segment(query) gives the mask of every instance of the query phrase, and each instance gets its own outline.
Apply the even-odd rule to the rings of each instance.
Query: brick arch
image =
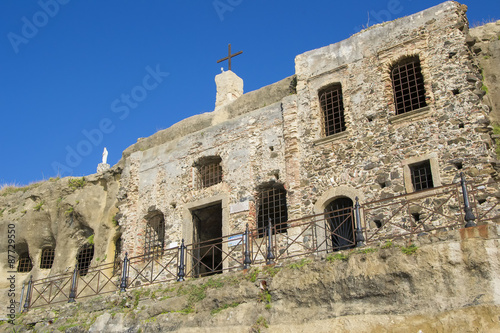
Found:
[[[330,189],[325,192],[318,198],[314,207],[314,214],[320,214],[324,213],[324,209],[329,203],[338,198],[345,197],[351,199],[355,204],[355,199],[357,196],[362,203],[364,200],[364,196],[361,191],[345,185],[341,185]]]

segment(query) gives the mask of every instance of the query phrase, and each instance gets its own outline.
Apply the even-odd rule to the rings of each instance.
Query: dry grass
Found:
[[[492,23],[496,22],[498,19],[490,18],[486,18],[488,19],[483,19],[479,21],[474,21],[471,23],[470,24],[470,28],[474,28],[485,25],[485,24]]]

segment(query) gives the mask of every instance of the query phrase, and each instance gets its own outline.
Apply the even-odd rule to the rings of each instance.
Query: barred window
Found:
[[[42,252],[40,264],[40,268],[43,269],[51,269],[52,267],[55,256],[55,250],[52,248],[46,248],[42,250]]]
[[[23,273],[29,272],[31,271],[33,267],[31,259],[29,255],[29,253],[24,253],[19,256],[19,259],[17,271]]]
[[[415,164],[409,165],[411,176],[412,184],[414,188],[414,191],[418,191],[428,189],[434,187],[432,176],[430,161],[426,160],[427,161],[420,162]]]
[[[426,100],[423,76],[421,72],[420,62],[418,57],[411,57],[402,60],[392,67],[391,74],[396,115],[418,109],[426,106]]]
[[[335,84],[322,89],[319,93],[319,97],[322,113],[324,135],[328,136],[345,131],[346,127],[345,125],[344,112],[343,99],[342,92],[342,88],[340,84]]]
[[[165,225],[164,216],[162,212],[157,210],[149,213],[146,217],[147,222],[145,232],[145,245],[144,249],[146,258],[148,256],[156,256],[161,254],[164,248],[165,240]]]
[[[197,169],[197,188],[200,189],[209,187],[222,182],[222,173],[221,158],[218,156],[211,156],[200,159],[195,165]]]
[[[270,219],[273,227],[273,234],[286,232],[287,228],[287,224],[286,223],[288,219],[287,213],[286,190],[281,187],[264,188],[259,192],[257,205],[258,213],[257,220],[259,237],[262,237],[265,233],[265,229],[268,225]]]
[[[89,268],[94,255],[94,245],[90,244],[85,244],[79,251],[77,255],[77,269],[79,272],[80,276],[84,276],[87,275],[88,271]]]

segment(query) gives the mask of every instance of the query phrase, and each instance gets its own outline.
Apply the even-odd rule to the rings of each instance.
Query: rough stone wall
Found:
[[[281,103],[277,103],[194,133],[147,150],[132,153],[125,161],[125,166],[122,176],[122,190],[128,195],[120,206],[121,219],[120,223],[124,228],[124,249],[131,255],[139,255],[144,253],[144,232],[146,224],[144,218],[150,210],[159,210],[165,215],[166,231],[166,248],[179,245],[182,238],[188,243],[192,243],[192,218],[190,210],[205,206],[211,203],[222,202],[225,213],[222,226],[224,235],[243,231],[246,223],[255,224],[251,209],[258,185],[271,181],[286,181],[286,174],[280,171],[285,169]],[[196,184],[195,164],[199,159],[208,156],[220,156],[222,160],[223,182],[207,188],[197,189]]]
[[[485,94],[484,100],[490,107],[492,111],[490,115],[491,122],[496,124],[500,123],[500,36],[500,20],[493,22],[471,29],[469,34],[475,39],[469,43],[475,43],[472,47],[476,60],[479,64],[482,70],[483,78],[483,90]]]
[[[88,242],[88,238],[93,234],[94,248],[93,266],[105,263],[113,262],[115,246],[114,241],[119,235],[119,229],[112,223],[113,217],[117,212],[116,198],[119,187],[119,170],[113,169],[104,174],[87,176],[82,187],[72,187],[68,184],[71,178],[54,179],[22,188],[4,189],[0,194],[0,233],[3,238],[0,242],[0,290],[0,304],[8,304],[10,299],[7,292],[9,285],[8,276],[15,275],[15,298],[18,303],[22,287],[32,275],[34,280],[72,271],[75,267],[78,250]],[[33,266],[30,272],[23,273],[10,273],[17,270],[19,255],[28,250]],[[55,248],[55,258],[51,269],[41,269],[40,265],[42,250],[47,247]],[[14,230],[15,240],[15,262],[12,269],[7,260],[9,252],[7,236],[9,230]],[[0,313],[3,318],[4,308]]]
[[[297,135],[299,143],[298,158],[300,162],[300,186],[295,188],[304,200],[299,214],[305,215],[322,211],[328,200],[340,196],[359,197],[361,203],[407,193],[409,185],[405,181],[405,166],[423,159],[430,159],[433,170],[434,186],[455,182],[460,171],[480,182],[487,180],[496,173],[490,163],[494,161],[489,133],[488,107],[481,102],[481,80],[479,72],[472,62],[471,52],[466,43],[467,34],[466,7],[455,2],[447,2],[416,14],[374,26],[344,41],[299,55],[296,59],[298,123],[291,123],[290,128],[300,124]],[[390,66],[404,57],[418,55],[424,79],[427,107],[401,115],[395,115],[390,75]],[[318,92],[323,87],[332,83],[341,83],[343,93],[346,123],[346,132],[323,138]],[[285,133],[289,126],[285,123]]]

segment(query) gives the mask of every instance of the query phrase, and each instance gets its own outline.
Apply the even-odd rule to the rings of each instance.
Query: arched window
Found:
[[[147,257],[149,255],[154,256],[159,255],[163,251],[165,242],[165,222],[163,212],[156,210],[149,213],[146,217],[145,240],[144,252]]]
[[[340,84],[334,84],[319,90],[319,97],[322,113],[323,127],[324,135],[328,136],[345,131],[346,128],[344,116],[344,108],[343,103],[342,88]]]
[[[55,255],[55,251],[54,248],[44,248],[42,251],[41,259],[40,264],[40,268],[43,269],[51,269],[52,267]]]
[[[199,159],[195,165],[197,172],[196,181],[198,189],[206,188],[222,182],[222,173],[221,158],[218,156],[208,156]]]
[[[286,223],[288,219],[287,211],[286,190],[280,185],[276,185],[270,186],[264,188],[259,191],[257,203],[257,222],[259,233],[259,237],[262,237],[265,233],[265,229],[268,224],[269,219],[273,227],[273,234],[286,232],[287,228],[287,224]]]
[[[88,271],[89,268],[94,255],[94,245],[90,244],[85,244],[79,251],[77,257],[77,269],[79,272],[80,276],[84,276],[87,275]]]
[[[345,197],[341,197],[330,202],[325,208],[325,215],[327,222],[327,228],[331,241],[331,248],[334,250],[338,250],[355,247],[353,209],[353,201],[349,198]]]
[[[24,253],[22,253],[19,257],[17,272],[24,273],[29,272],[31,271],[33,267],[31,259],[28,252]]]
[[[396,115],[401,114],[427,106],[426,102],[424,81],[418,56],[415,56],[402,59],[391,68],[391,77],[393,89],[394,100]]]

